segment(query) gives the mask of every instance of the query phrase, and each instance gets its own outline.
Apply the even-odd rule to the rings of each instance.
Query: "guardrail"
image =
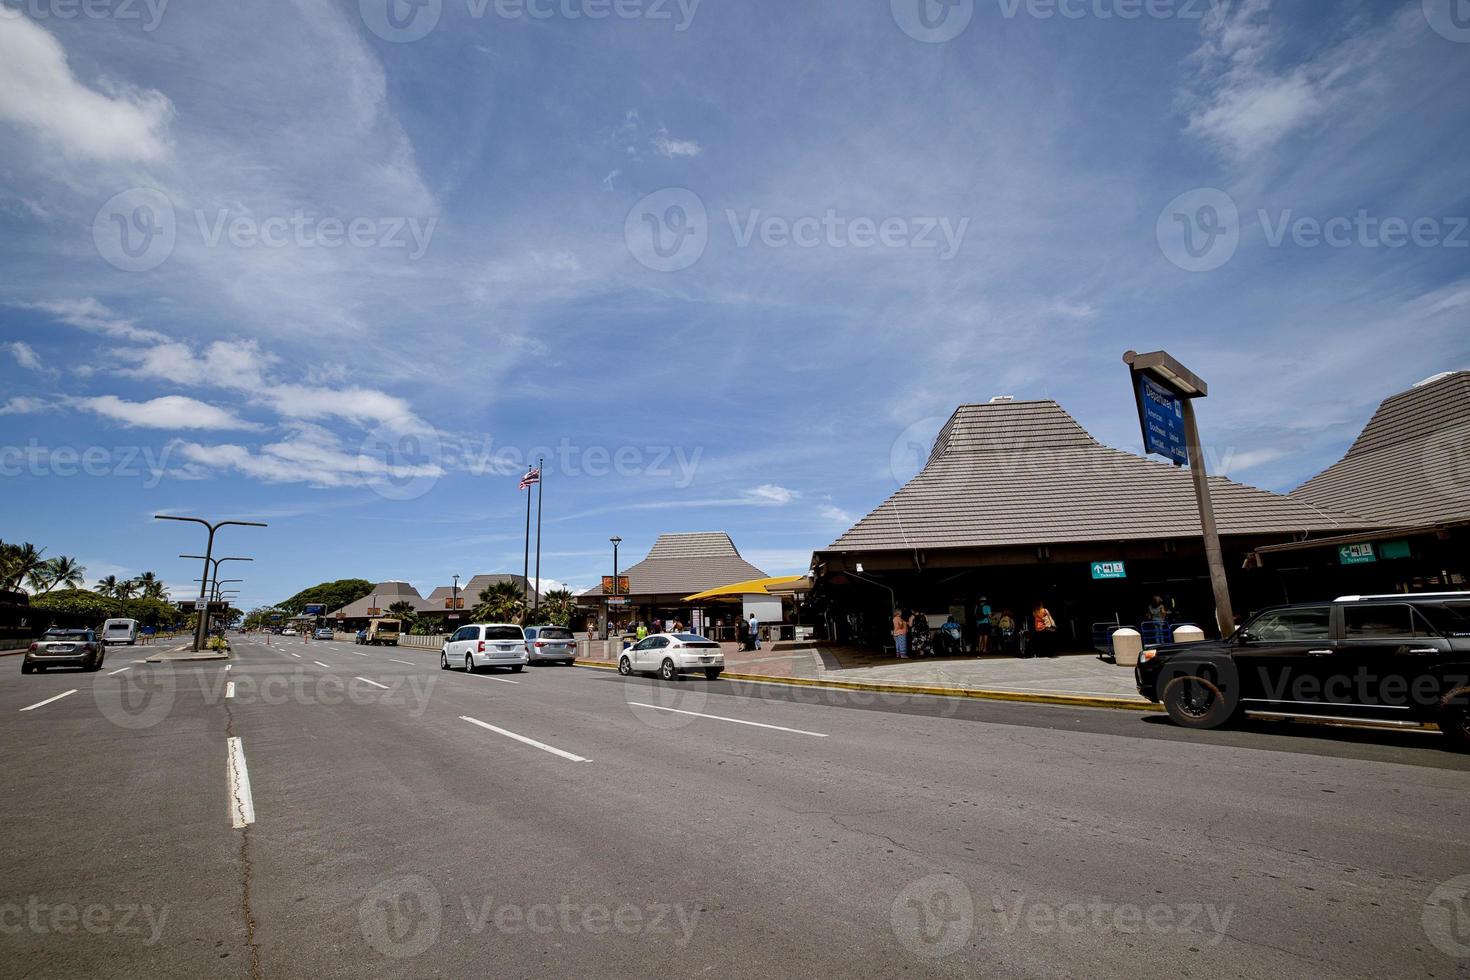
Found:
[[[399,645],[438,650],[442,648],[448,637],[448,634],[422,635],[401,634],[399,638]]]

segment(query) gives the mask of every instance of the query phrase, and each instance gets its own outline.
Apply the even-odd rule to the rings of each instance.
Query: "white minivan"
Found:
[[[461,627],[446,641],[441,653],[441,669],[461,666],[469,673],[480,667],[507,667],[514,672],[520,672],[528,662],[527,642],[522,627],[511,624],[474,624]]]
[[[103,627],[101,638],[104,645],[135,645],[139,634],[139,622],[134,619],[117,618],[106,620]]]

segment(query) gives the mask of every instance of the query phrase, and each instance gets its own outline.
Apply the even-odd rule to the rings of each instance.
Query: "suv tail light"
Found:
[[[477,653],[484,653],[486,649],[486,645],[483,640],[478,642],[477,647]]]
[[[29,646],[28,650],[31,652],[36,652],[39,648],[39,644],[36,642],[32,642]]]
[[[539,641],[535,641],[535,647],[540,648],[546,646],[546,642],[537,640]]]

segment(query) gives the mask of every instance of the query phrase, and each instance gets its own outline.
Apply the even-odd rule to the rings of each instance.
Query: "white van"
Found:
[[[135,645],[139,634],[139,622],[134,619],[119,619],[106,619],[103,628],[101,638],[104,645]]]

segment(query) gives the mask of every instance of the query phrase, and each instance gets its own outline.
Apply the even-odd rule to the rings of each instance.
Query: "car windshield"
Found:
[[[571,631],[562,627],[541,627],[536,630],[536,637],[540,639],[568,640],[574,638]]]
[[[50,629],[44,634],[48,637],[65,638],[89,638],[92,631],[80,629]]]
[[[490,626],[485,628],[485,640],[520,640],[524,638],[520,627],[512,626]]]

